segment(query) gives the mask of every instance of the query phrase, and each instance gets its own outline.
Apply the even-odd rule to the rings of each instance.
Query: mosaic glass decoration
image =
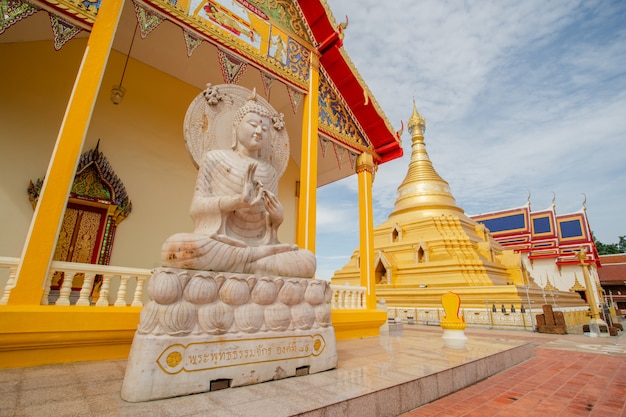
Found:
[[[290,99],[290,100],[294,114],[297,112],[297,109],[305,94],[291,87],[288,87],[288,92]]]
[[[323,70],[320,71],[319,94],[318,98],[320,127],[332,135],[345,138],[350,141],[365,147],[370,147],[369,143],[360,129],[356,124],[352,115],[346,110],[346,106]]]
[[[229,55],[222,50],[218,50],[218,56],[221,70],[223,77],[225,83],[234,84],[244,75],[247,69],[247,63],[239,60]]]
[[[330,141],[327,139],[320,136],[320,142],[322,157],[325,157],[328,146]]]
[[[27,3],[17,0],[0,0],[0,35],[9,27],[21,20],[32,15],[39,10]]]
[[[162,16],[148,9],[147,9],[136,3],[133,2],[138,22],[140,26],[141,36],[143,40],[157,27],[165,20]]]
[[[341,146],[333,142],[333,148],[336,158],[339,170],[340,169],[341,170],[345,156],[345,154],[347,150]]]
[[[61,49],[65,43],[72,39],[73,37],[81,31],[81,27],[77,27],[57,16],[50,13],[50,19],[54,35],[54,47],[57,51]]]
[[[287,55],[288,69],[295,74],[303,79],[307,80],[309,76],[309,69],[310,51],[300,44],[291,38],[289,38],[287,49]]]
[[[261,76],[264,89],[264,90],[266,97],[269,97],[270,90],[274,80],[274,78],[267,74],[263,72],[261,72]]]
[[[187,53],[188,57],[191,57],[196,48],[202,43],[202,39],[199,38],[193,35],[189,32],[183,29],[183,32],[187,49]]]
[[[312,41],[307,30],[307,26],[304,24],[299,11],[291,0],[238,0],[241,2],[250,3],[257,7],[264,12],[274,20],[286,28],[289,28],[293,33],[310,42]]]

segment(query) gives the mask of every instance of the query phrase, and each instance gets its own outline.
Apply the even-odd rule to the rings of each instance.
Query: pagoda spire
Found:
[[[402,183],[398,188],[397,195],[392,215],[407,211],[412,211],[422,208],[445,208],[460,212],[464,212],[456,206],[455,200],[450,191],[449,185],[435,170],[427,152],[424,140],[424,134],[426,126],[426,122],[418,112],[414,99],[413,104],[413,112],[408,122],[408,130],[411,135],[412,149],[408,171]]]

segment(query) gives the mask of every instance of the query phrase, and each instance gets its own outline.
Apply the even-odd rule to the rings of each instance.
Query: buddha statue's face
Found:
[[[248,112],[243,118],[236,128],[236,135],[239,146],[243,147],[250,152],[260,151],[267,144],[270,132],[270,120],[268,117],[264,117],[252,112]]]

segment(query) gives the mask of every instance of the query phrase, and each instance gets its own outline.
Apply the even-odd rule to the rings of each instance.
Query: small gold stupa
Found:
[[[386,221],[374,228],[375,268],[376,295],[390,307],[414,308],[421,307],[440,307],[442,294],[453,291],[461,297],[464,307],[475,308],[485,308],[486,302],[501,304],[508,306],[525,304],[531,300],[540,306],[544,301],[540,287],[533,282],[523,267],[519,255],[511,250],[503,250],[483,225],[473,220],[458,206],[448,184],[436,171],[427,153],[424,138],[426,122],[420,115],[413,102],[413,112],[408,123],[408,130],[411,135],[412,149],[407,174],[398,188],[394,209]],[[349,262],[342,269],[335,272],[332,283],[338,285],[359,285],[359,251],[355,250]],[[559,293],[559,304],[564,307],[585,305],[583,301],[577,294]]]

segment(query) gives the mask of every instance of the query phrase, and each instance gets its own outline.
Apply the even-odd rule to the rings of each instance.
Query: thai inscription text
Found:
[[[323,339],[318,336],[294,336],[290,337],[267,339],[253,339],[225,342],[192,343],[186,346],[174,345],[165,350],[158,361],[164,371],[168,373],[176,373],[182,370],[189,371],[194,371],[248,364],[302,358],[320,354],[324,347]],[[179,354],[182,360],[178,363],[167,363],[166,358],[171,357],[173,353]]]

